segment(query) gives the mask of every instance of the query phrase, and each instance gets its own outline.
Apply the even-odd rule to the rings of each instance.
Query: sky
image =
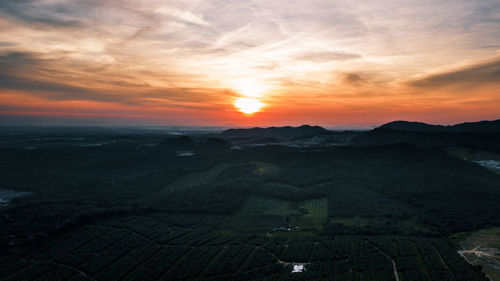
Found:
[[[324,0],[169,0],[165,1],[115,0],[0,0],[0,124],[25,125],[102,125],[257,126],[314,124],[329,127],[371,127],[395,120],[420,121],[437,124],[450,124],[468,121],[500,119],[500,2],[496,0],[382,0],[378,1]],[[259,111],[249,114],[241,106],[253,109]]]

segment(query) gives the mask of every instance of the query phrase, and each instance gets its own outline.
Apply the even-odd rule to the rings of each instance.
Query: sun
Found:
[[[235,107],[241,112],[247,114],[252,114],[258,112],[264,105],[263,103],[256,99],[252,98],[238,98],[235,102]]]

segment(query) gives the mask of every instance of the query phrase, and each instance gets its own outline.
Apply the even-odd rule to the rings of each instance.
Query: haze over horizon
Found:
[[[468,1],[335,1],[317,0],[284,2],[276,0],[231,1],[201,0],[145,1],[116,0],[112,1],[23,0],[0,2],[0,125],[133,125],[226,126],[245,127],[313,124],[329,128],[368,128],[396,120],[405,120],[447,125],[470,121],[500,119],[500,3],[494,0]]]

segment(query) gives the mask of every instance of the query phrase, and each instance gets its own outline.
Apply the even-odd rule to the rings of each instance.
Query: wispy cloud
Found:
[[[473,65],[467,66],[463,68],[448,72],[435,74],[412,82],[411,84],[416,87],[435,87],[458,86],[480,86],[493,84],[500,85],[500,57],[498,57],[487,61]]]
[[[238,123],[248,119],[231,119],[231,103],[249,87],[263,89],[262,98],[267,104],[267,109],[282,117],[289,111],[308,112],[327,123],[332,110],[350,116],[355,113],[366,116],[385,110],[394,113],[394,118],[411,108],[439,111],[456,106],[469,111],[483,109],[488,115],[500,112],[482,107],[498,93],[492,88],[498,82],[499,59],[483,61],[500,53],[500,4],[495,0],[470,1],[462,0],[347,1],[303,0],[285,2],[278,0],[228,1],[210,0],[174,0],[170,1],[96,0],[20,0],[0,2],[0,95],[13,107],[16,103],[15,95],[40,99],[48,102],[93,102],[119,105],[122,110],[132,111],[156,106],[164,110],[166,118],[172,118],[168,112],[177,108],[189,109],[191,121],[208,112],[226,112],[208,120],[219,123]],[[261,119],[254,117],[254,122],[266,122],[263,113]],[[465,86],[469,95],[463,95]]]
[[[61,1],[47,1],[25,0],[21,0],[17,1],[0,1],[0,14],[8,18],[18,21],[20,21],[39,26],[62,27],[60,28],[75,27],[80,26],[82,23],[72,17],[74,14],[76,6],[69,3],[64,3]]]

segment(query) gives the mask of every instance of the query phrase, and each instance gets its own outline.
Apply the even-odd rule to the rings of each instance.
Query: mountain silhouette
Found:
[[[306,135],[314,135],[328,132],[328,130],[319,126],[302,125],[304,126],[296,127],[287,126],[285,127],[278,127],[260,128],[258,127],[246,129],[229,129],[222,132],[220,136],[227,137],[265,137],[288,138],[293,138]]]

